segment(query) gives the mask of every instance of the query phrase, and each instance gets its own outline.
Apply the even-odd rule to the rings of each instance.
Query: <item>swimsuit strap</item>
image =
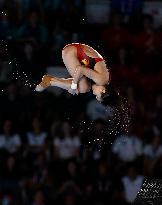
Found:
[[[104,61],[104,59],[102,58],[95,58],[96,63],[99,62]]]

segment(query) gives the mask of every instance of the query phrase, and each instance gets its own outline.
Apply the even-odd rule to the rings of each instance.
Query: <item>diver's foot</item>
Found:
[[[35,90],[38,92],[41,92],[51,85],[51,82],[50,82],[53,77],[54,76],[48,75],[44,75],[42,79],[42,82],[36,86]]]

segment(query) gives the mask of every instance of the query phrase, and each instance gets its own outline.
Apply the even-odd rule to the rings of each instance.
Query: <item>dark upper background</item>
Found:
[[[107,24],[92,24],[88,22],[87,2],[80,0],[1,0],[0,5],[0,84],[1,88],[0,101],[0,128],[1,132],[0,139],[0,204],[5,205],[50,205],[54,204],[73,205],[85,203],[90,205],[117,204],[127,204],[133,201],[137,192],[141,187],[144,177],[155,178],[161,178],[162,152],[161,136],[162,128],[162,61],[161,54],[162,28],[150,14],[144,13],[143,0],[122,1],[118,0],[111,1]],[[105,116],[104,108],[94,100],[93,94],[87,94],[76,96],[70,96],[66,91],[57,96],[51,92],[35,93],[33,90],[35,83],[39,82],[48,67],[59,68],[63,66],[61,55],[61,50],[66,44],[73,42],[80,42],[90,45],[103,55],[112,74],[112,81],[122,95],[128,99],[131,116],[128,134],[121,126],[126,121],[124,117],[110,112]],[[102,0],[95,1],[100,6]]]

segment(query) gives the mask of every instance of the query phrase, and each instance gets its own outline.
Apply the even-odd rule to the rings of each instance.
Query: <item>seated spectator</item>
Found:
[[[47,133],[42,130],[42,125],[40,119],[36,118],[33,118],[32,123],[32,129],[31,131],[27,133],[27,142],[28,148],[30,152],[34,153],[38,152],[46,150],[45,149],[46,141],[47,137]]]
[[[62,25],[57,22],[56,26],[54,27],[52,33],[52,37],[54,49],[54,51],[59,51],[66,45],[67,41],[68,34],[66,30],[63,25]]]
[[[133,61],[135,61],[135,53],[132,47],[130,46],[125,46],[123,45],[118,48],[117,52],[114,57],[113,62],[113,68],[111,72],[112,74],[112,78],[113,84],[114,82],[116,86],[121,87],[121,82],[126,86],[129,84],[131,84],[131,86],[138,86],[138,79],[139,75],[138,71],[139,69],[137,63]]]
[[[138,157],[142,155],[142,141],[132,132],[127,134],[118,136],[114,143],[113,142],[112,150],[113,154],[117,155],[117,156],[121,161],[126,162],[130,162],[136,160]]]
[[[53,28],[51,38],[51,42],[50,55],[49,59],[51,64],[54,65],[62,65],[62,60],[60,56],[60,50],[62,50],[62,49],[68,42],[68,34],[66,30],[63,25],[59,24],[59,22],[57,22],[55,27]]]
[[[161,139],[159,135],[153,135],[150,143],[146,144],[144,147],[144,164],[145,174],[150,175],[152,175],[152,172],[154,168],[154,166],[159,159],[160,158],[162,157],[162,146]]]
[[[122,182],[121,179],[117,178],[116,177],[113,183],[113,187],[112,190],[113,194],[112,195],[112,204],[128,205],[128,204],[125,199],[124,192],[124,187]]]
[[[1,66],[0,73],[0,82],[4,82],[5,83],[10,81],[9,78],[9,77],[12,73],[13,71],[12,70],[12,66],[8,63],[10,62],[3,60],[5,61],[0,61],[0,68]],[[1,47],[2,51],[0,51],[0,56],[2,54],[3,56],[4,52],[2,48]]]
[[[11,81],[11,83],[10,81],[6,88],[6,92],[4,92],[4,96],[3,94],[1,101],[1,105],[2,107],[0,109],[2,117],[3,115],[6,119],[6,115],[9,119],[10,118],[14,119],[16,115],[16,117],[18,117],[20,112],[19,101],[18,96],[18,92],[17,87],[15,83],[16,82]]]
[[[122,67],[127,68],[131,65],[131,59],[132,61],[131,54],[131,47],[123,45],[122,45],[116,50],[118,51],[117,54],[116,58],[114,62],[115,66],[116,64],[121,67],[118,68]]]
[[[147,108],[144,113],[144,117],[146,120],[145,119],[146,123],[146,126],[144,127],[145,133],[146,131],[149,135],[153,134],[151,135],[160,135],[160,130],[158,126],[156,125],[156,121],[158,114],[157,115],[157,110],[154,106],[151,108]],[[148,136],[145,137],[148,139]]]
[[[101,158],[102,154],[102,149],[104,145],[105,144],[109,141],[107,137],[107,129],[108,131],[107,123],[108,125],[107,121],[105,121],[101,119],[98,119],[94,121],[89,123],[87,122],[84,124],[85,126],[84,130],[82,134],[82,139],[83,145],[86,145],[91,147],[90,149],[86,149],[86,147],[85,146],[84,153],[85,155],[89,155],[90,158],[91,156],[93,160],[98,160]]]
[[[81,142],[80,143],[80,138],[77,136],[73,135],[71,129],[70,125],[68,121],[64,121],[66,122],[63,122],[59,135],[53,140],[54,152],[55,157],[57,157],[61,159],[68,159],[72,157],[77,157],[79,154]]]
[[[32,203],[29,205],[46,205],[45,200],[45,196],[42,190],[37,190],[34,195]]]
[[[70,30],[74,28],[74,27],[78,28],[78,23],[83,15],[84,6],[82,6],[82,1],[80,0],[73,0],[71,1],[67,0],[63,0],[63,3],[61,3],[60,7],[63,14],[62,18],[65,20],[63,20],[66,25],[68,31],[69,28]],[[80,28],[80,25],[79,26]]]
[[[144,15],[143,20],[143,26],[142,30],[135,38],[134,44],[137,51],[139,61],[138,62],[140,63],[142,71],[148,74],[149,73],[156,72],[159,67],[158,62],[158,49],[157,49],[161,41],[161,40],[159,37],[160,34],[157,32],[156,31],[154,27],[154,20],[152,16],[150,15]],[[156,66],[156,69],[152,69],[155,68]]]
[[[57,195],[58,201],[59,203],[57,204],[66,205],[73,205],[77,203],[77,204],[81,204],[80,203],[82,199],[80,196],[82,196],[82,192],[79,186],[78,186],[72,181],[67,181],[65,182],[64,182],[62,186],[59,189]]]
[[[50,138],[50,139],[54,139],[56,137],[57,133],[58,129],[59,131],[60,121],[58,120],[55,121],[55,119],[51,124],[49,132]]]
[[[19,134],[14,133],[13,122],[11,120],[7,120],[5,122],[4,121],[3,130],[1,134],[0,135],[0,147],[1,151],[3,149],[7,151],[9,153],[15,153],[19,151],[22,144],[21,139],[19,135]]]
[[[112,0],[112,7],[113,9],[118,11],[122,13],[124,16],[125,17],[131,16],[132,15],[138,11],[141,10],[143,2],[143,0],[135,0],[131,1],[123,0]]]
[[[11,40],[13,38],[15,29],[14,25],[10,19],[9,16],[9,12],[7,10],[3,10],[2,12],[1,10],[0,17],[0,40]]]
[[[13,196],[17,196],[15,195],[18,194],[20,190],[20,185],[22,177],[22,175],[20,173],[20,165],[14,156],[10,155],[8,157],[3,165],[3,167],[1,163],[0,178],[0,190],[3,190],[3,192],[11,192]]]
[[[35,185],[36,183],[36,185],[44,183],[47,177],[48,172],[47,163],[48,161],[44,153],[40,153],[38,154],[37,155],[35,161],[34,159],[33,168],[33,181]]]
[[[112,116],[112,108],[107,106],[105,106],[97,101],[96,99],[92,99],[92,100],[88,102],[86,110],[87,114],[91,121],[92,120],[101,119],[106,120]]]
[[[80,174],[80,168],[79,163],[78,163],[74,160],[69,160],[65,166],[65,170],[63,171],[61,179],[60,184],[62,184],[66,182],[72,182],[79,187],[80,187],[83,182],[82,179],[83,179],[81,175]]]
[[[15,203],[15,199],[12,193],[10,192],[6,192],[8,193],[3,194],[1,200],[1,204],[3,205],[10,204],[14,204]]]
[[[137,194],[140,190],[140,188],[141,188],[144,181],[144,177],[141,175],[139,175],[135,167],[132,166],[128,168],[127,175],[125,175],[122,179],[123,186],[124,188],[124,192],[125,198],[128,203],[133,203],[133,202],[135,199],[137,195]]]
[[[162,157],[159,157],[156,161],[153,167],[151,175],[153,179],[162,179]]]
[[[95,190],[97,194],[97,199],[100,199],[98,200],[105,202],[103,201],[107,202],[106,201],[108,202],[111,201],[112,197],[112,185],[113,181],[111,173],[106,163],[104,162],[100,162],[97,168],[98,168],[97,173],[97,174],[94,180],[95,180]]]
[[[47,40],[48,35],[47,32],[46,28],[43,24],[39,22],[39,17],[37,12],[35,11],[30,11],[28,15],[28,18],[26,23],[22,24],[18,30],[17,31],[16,36],[15,36],[18,41],[23,41],[33,43],[35,45],[39,46],[39,43],[45,43]]]
[[[93,203],[97,200],[94,198],[95,191],[94,188],[93,183],[88,182],[85,186],[84,191],[84,204],[88,205],[89,204],[95,204]]]
[[[106,28],[102,34],[101,38],[106,48],[110,50],[110,51],[114,51],[119,47],[124,44],[126,44],[130,42],[130,35],[128,31],[122,25],[122,19],[120,14],[118,13],[113,13],[112,16],[111,22],[109,27]]]
[[[75,195],[76,194],[71,194],[73,193],[69,194],[65,194],[63,198],[63,203],[60,205],[75,205],[77,202],[78,205],[82,203],[80,202],[79,201]]]

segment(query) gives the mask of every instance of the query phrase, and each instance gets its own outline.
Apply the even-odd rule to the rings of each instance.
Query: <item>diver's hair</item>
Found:
[[[101,103],[107,106],[119,106],[121,103],[121,97],[114,87],[113,86],[111,82],[109,82],[105,87],[105,91],[101,96]]]

